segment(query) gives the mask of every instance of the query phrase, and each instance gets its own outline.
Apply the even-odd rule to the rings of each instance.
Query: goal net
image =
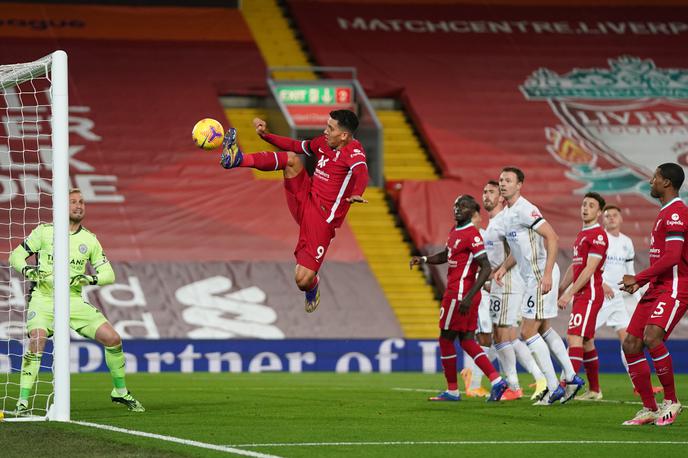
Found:
[[[65,52],[57,51],[34,62],[0,65],[0,407],[6,420],[51,419],[69,421],[68,308],[68,180],[67,58]],[[28,410],[19,415],[14,414],[20,391],[20,379],[23,355],[29,347],[26,324],[29,313],[29,297],[33,285],[9,265],[8,259],[12,250],[23,243],[32,230],[42,223],[54,223],[54,248],[52,273],[45,279],[53,284],[55,309],[54,337],[49,340],[42,354],[39,373],[28,397]],[[28,265],[36,265],[38,261],[35,255],[27,259]]]

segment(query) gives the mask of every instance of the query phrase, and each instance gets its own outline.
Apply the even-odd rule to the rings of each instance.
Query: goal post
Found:
[[[38,60],[24,63],[0,65],[0,182],[3,188],[0,197],[0,224],[7,228],[0,249],[0,410],[4,411],[6,421],[19,420],[41,420],[70,421],[69,269],[69,166],[67,53],[59,50]],[[46,346],[36,382],[32,388],[28,414],[16,418],[12,413],[19,395],[19,380],[23,355],[28,345],[26,326],[29,286],[22,275],[14,272],[8,262],[9,253],[26,238],[35,227],[43,223],[52,223],[54,228],[52,281],[55,312],[53,343]]]

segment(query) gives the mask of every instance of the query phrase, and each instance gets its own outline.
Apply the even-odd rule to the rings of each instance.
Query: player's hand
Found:
[[[267,131],[267,125],[265,121],[259,118],[254,118],[253,120],[253,124],[257,134],[262,137]]]
[[[571,295],[569,293],[565,293],[560,297],[558,301],[558,305],[559,309],[564,310],[572,299]]]
[[[80,274],[75,276],[71,277],[70,286],[82,286],[93,285],[97,283],[97,276]]]
[[[502,266],[501,265],[493,274],[493,278],[497,283],[500,286],[504,286],[504,284],[502,280],[504,276],[506,273],[506,269]]]
[[[368,201],[361,196],[355,195],[353,195],[345,199],[346,201],[347,202],[351,204],[356,203],[368,203]]]
[[[459,314],[464,316],[468,314],[470,310],[472,299],[473,298],[464,297],[461,301],[459,305]]]
[[[618,283],[622,290],[630,294],[632,294],[639,290],[639,286],[635,279],[635,275],[624,275],[622,281]]]
[[[604,281],[602,286],[605,298],[611,299],[614,297],[615,293],[613,289],[606,283],[604,283]]]
[[[22,273],[27,280],[34,282],[38,282],[44,278],[45,274],[40,271],[38,266],[33,266],[27,265],[22,269]]]
[[[540,284],[542,291],[543,295],[548,293],[552,288],[552,277],[551,273],[549,274],[545,273],[541,279]]]
[[[420,265],[424,263],[424,261],[423,257],[418,256],[414,256],[410,259],[409,264],[409,266],[412,271],[413,266],[416,265]]]

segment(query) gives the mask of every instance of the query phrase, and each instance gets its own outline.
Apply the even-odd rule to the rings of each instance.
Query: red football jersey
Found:
[[[353,195],[362,196],[368,182],[368,172],[365,153],[361,143],[356,139],[336,151],[328,146],[325,134],[310,140],[300,141],[271,134],[264,134],[262,138],[281,149],[315,157],[317,161],[313,176],[310,194],[327,222],[337,227],[342,225],[350,205],[345,199]]]
[[[597,299],[603,302],[604,295],[602,287],[602,274],[609,244],[607,234],[599,223],[583,228],[579,233],[574,244],[572,261],[573,281],[576,281],[587,264],[590,257],[597,257],[601,259],[589,282],[574,295],[578,298]]]
[[[649,278],[651,287],[671,292],[672,297],[680,296],[684,297],[688,296],[688,244],[684,243],[688,229],[688,207],[677,197],[662,207],[654,225],[651,234],[649,255],[650,267],[636,276],[636,280],[643,285]],[[667,253],[667,243],[677,241],[681,243],[680,253],[677,264],[663,268],[661,272],[655,272],[656,266]]]
[[[475,282],[478,265],[474,258],[486,253],[483,240],[477,228],[470,222],[463,226],[454,228],[450,231],[447,242],[448,256],[447,290],[457,291],[459,301],[468,292]]]

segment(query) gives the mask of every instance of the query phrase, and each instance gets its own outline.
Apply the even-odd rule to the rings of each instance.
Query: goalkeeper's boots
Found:
[[[565,392],[565,396],[561,399],[561,403],[563,404],[574,398],[580,389],[585,385],[585,381],[580,377],[575,374],[572,380],[566,382]]]
[[[490,395],[487,400],[487,402],[494,402],[499,401],[504,393],[508,389],[508,385],[506,381],[502,379],[498,382],[492,386],[491,390]]]
[[[28,413],[29,411],[28,400],[24,399],[19,399],[17,402],[15,409],[13,413],[18,416],[20,416]]]
[[[119,403],[123,404],[127,407],[129,411],[138,412],[143,412],[146,410],[139,401],[135,399],[129,391],[124,395],[120,395],[114,388],[111,394],[111,399],[113,403]]]
[[[660,426],[667,426],[673,424],[676,418],[682,410],[682,405],[678,402],[674,402],[670,400],[664,400],[663,404],[659,407],[659,413],[655,422],[655,425]]]
[[[622,425],[627,426],[638,426],[648,424],[652,424],[656,421],[658,417],[659,411],[654,411],[644,407],[636,413],[635,417],[622,423]]]
[[[315,311],[319,306],[320,298],[319,283],[314,288],[309,291],[305,292],[305,310],[307,313],[311,313]]]
[[[235,128],[229,128],[225,134],[222,146],[223,150],[221,158],[221,164],[223,168],[228,169],[234,168],[239,166],[243,159],[243,154],[237,143],[237,132]]]
[[[449,391],[445,391],[435,396],[430,397],[429,396],[428,401],[446,401],[453,402],[460,401],[461,399],[460,395],[454,395],[448,392]]]

